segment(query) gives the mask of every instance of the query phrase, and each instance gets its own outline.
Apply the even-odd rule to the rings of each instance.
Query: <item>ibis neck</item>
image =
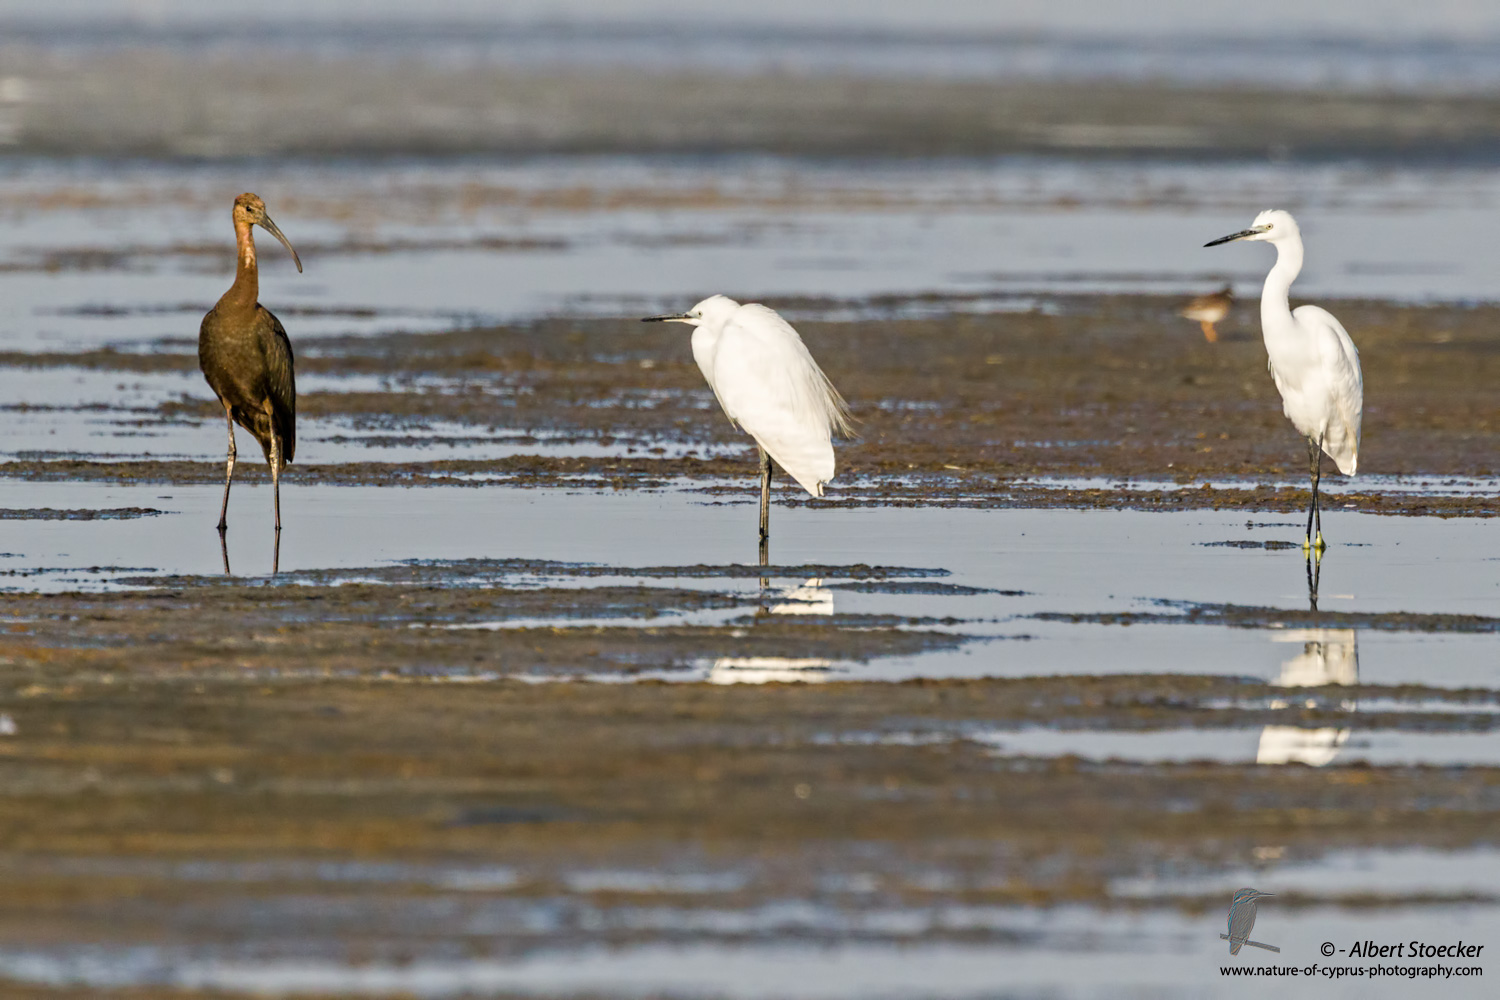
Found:
[[[1303,266],[1303,246],[1299,237],[1276,242],[1277,260],[1266,279],[1261,300],[1261,313],[1263,329],[1268,330],[1290,327],[1292,318],[1289,301],[1290,288]]]
[[[237,267],[235,281],[224,298],[237,304],[253,306],[258,300],[258,271],[255,245],[249,223],[236,221]]]

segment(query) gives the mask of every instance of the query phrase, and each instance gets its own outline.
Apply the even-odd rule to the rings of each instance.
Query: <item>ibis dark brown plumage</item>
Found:
[[[294,459],[296,410],[293,351],[281,322],[258,301],[258,271],[252,226],[259,225],[280,241],[291,253],[300,274],[302,268],[295,250],[267,214],[262,198],[247,192],[234,199],[233,216],[238,252],[237,272],[233,285],[205,316],[200,327],[199,366],[224,409],[228,423],[228,446],[225,489],[218,527],[222,533],[227,527],[227,509],[236,456],[234,423],[246,428],[260,443],[272,473],[276,531],[280,532],[279,476],[286,463]]]

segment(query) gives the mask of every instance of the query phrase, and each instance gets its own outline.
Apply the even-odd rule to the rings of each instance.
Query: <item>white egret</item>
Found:
[[[1289,309],[1289,288],[1302,268],[1304,253],[1299,227],[1290,213],[1280,210],[1261,211],[1249,228],[1206,243],[1207,247],[1239,240],[1265,241],[1277,247],[1277,261],[1266,278],[1261,299],[1261,318],[1270,371],[1282,398],[1285,415],[1309,442],[1309,471],[1313,490],[1304,549],[1323,552],[1319,494],[1322,454],[1326,452],[1345,476],[1356,474],[1363,405],[1362,374],[1357,349],[1341,323],[1327,311],[1311,304]]]
[[[719,294],[703,300],[686,313],[646,318],[644,322],[680,322],[694,326],[691,342],[694,358],[728,418],[758,442],[761,478],[760,534],[763,562],[768,529],[772,458],[814,497],[823,497],[824,485],[836,475],[832,434],[850,434],[849,413],[844,400],[814,360],[797,331],[772,309],[757,303],[743,304]]]

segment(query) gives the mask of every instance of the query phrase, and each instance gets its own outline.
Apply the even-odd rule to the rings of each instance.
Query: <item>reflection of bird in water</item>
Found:
[[[1357,633],[1351,629],[1314,629],[1289,631],[1274,637],[1277,642],[1302,642],[1303,652],[1284,663],[1277,684],[1282,687],[1315,687],[1334,684],[1352,687],[1358,684]],[[1323,766],[1333,761],[1353,730],[1349,727],[1327,727],[1318,729],[1274,725],[1264,727],[1260,737],[1256,760],[1262,764],[1302,763],[1312,766]],[[1295,705],[1295,698],[1279,698],[1271,701],[1269,708],[1282,709]],[[1356,711],[1358,702],[1351,698],[1341,701],[1344,711]],[[1316,699],[1307,699],[1308,707],[1316,707]]]
[[[834,597],[832,591],[825,586],[822,578],[811,578],[800,585],[784,593],[780,602],[767,608],[768,614],[793,615],[815,615],[828,616],[834,614]]]
[[[1305,565],[1307,577],[1310,611],[1318,612],[1318,601],[1321,566],[1321,558],[1308,558]]]
[[[826,680],[833,666],[833,660],[821,658],[766,657],[721,657],[713,663],[706,678],[709,683],[721,684],[791,682],[820,682]],[[778,603],[768,605],[767,581],[762,580],[761,613],[773,615],[832,615],[834,611],[834,596],[821,578],[812,578],[782,594]]]
[[[820,658],[767,657],[723,657],[714,661],[705,679],[709,684],[815,683],[828,680],[833,666],[833,660]]]
[[[1252,888],[1243,888],[1235,891],[1229,910],[1228,925],[1229,950],[1231,955],[1237,955],[1250,936],[1257,918],[1257,900],[1274,894],[1260,892]]]
[[[1295,218],[1285,211],[1271,210],[1260,213],[1250,228],[1206,243],[1207,247],[1238,240],[1267,241],[1277,248],[1277,261],[1266,278],[1261,300],[1261,317],[1270,370],[1283,401],[1284,413],[1308,442],[1312,491],[1305,547],[1320,553],[1325,547],[1321,533],[1319,494],[1322,454],[1326,452],[1344,475],[1352,476],[1356,472],[1361,430],[1363,399],[1362,373],[1356,347],[1338,320],[1320,306],[1304,305],[1292,311],[1289,305],[1289,288],[1301,270],[1305,250]]]
[[[291,252],[299,273],[302,267],[294,249],[267,214],[263,200],[255,194],[246,193],[236,197],[232,212],[239,255],[234,283],[205,316],[200,327],[199,350],[200,367],[224,409],[228,426],[228,445],[225,489],[218,527],[221,533],[227,529],[227,507],[237,453],[234,427],[236,423],[248,430],[261,445],[272,474],[276,532],[280,533],[279,474],[295,453],[295,392],[292,348],[281,322],[258,302],[258,268],[251,226],[259,225],[279,240]]]
[[[720,294],[701,301],[686,313],[646,318],[646,322],[682,322],[694,326],[691,351],[727,417],[753,437],[759,449],[761,478],[760,536],[764,564],[768,529],[772,458],[814,497],[823,497],[824,485],[836,475],[831,435],[851,433],[846,403],[812,357],[797,331],[774,311],[761,304],[741,304]]]
[[[1196,297],[1190,301],[1179,311],[1179,315],[1187,319],[1199,322],[1206,341],[1212,343],[1217,341],[1218,335],[1215,324],[1223,321],[1228,315],[1234,301],[1231,285],[1227,284],[1217,292]]]

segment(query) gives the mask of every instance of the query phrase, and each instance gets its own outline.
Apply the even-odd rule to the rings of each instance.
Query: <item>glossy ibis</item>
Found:
[[[252,226],[259,225],[279,240],[291,253],[300,274],[302,268],[296,251],[268,215],[261,197],[247,192],[234,199],[233,216],[238,252],[237,272],[233,284],[205,316],[200,327],[199,366],[224,409],[229,428],[225,488],[218,527],[221,533],[227,529],[227,507],[236,458],[235,423],[247,429],[260,443],[272,472],[276,531],[280,532],[279,476],[283,466],[294,458],[296,409],[293,350],[282,323],[258,301],[258,270]]]

